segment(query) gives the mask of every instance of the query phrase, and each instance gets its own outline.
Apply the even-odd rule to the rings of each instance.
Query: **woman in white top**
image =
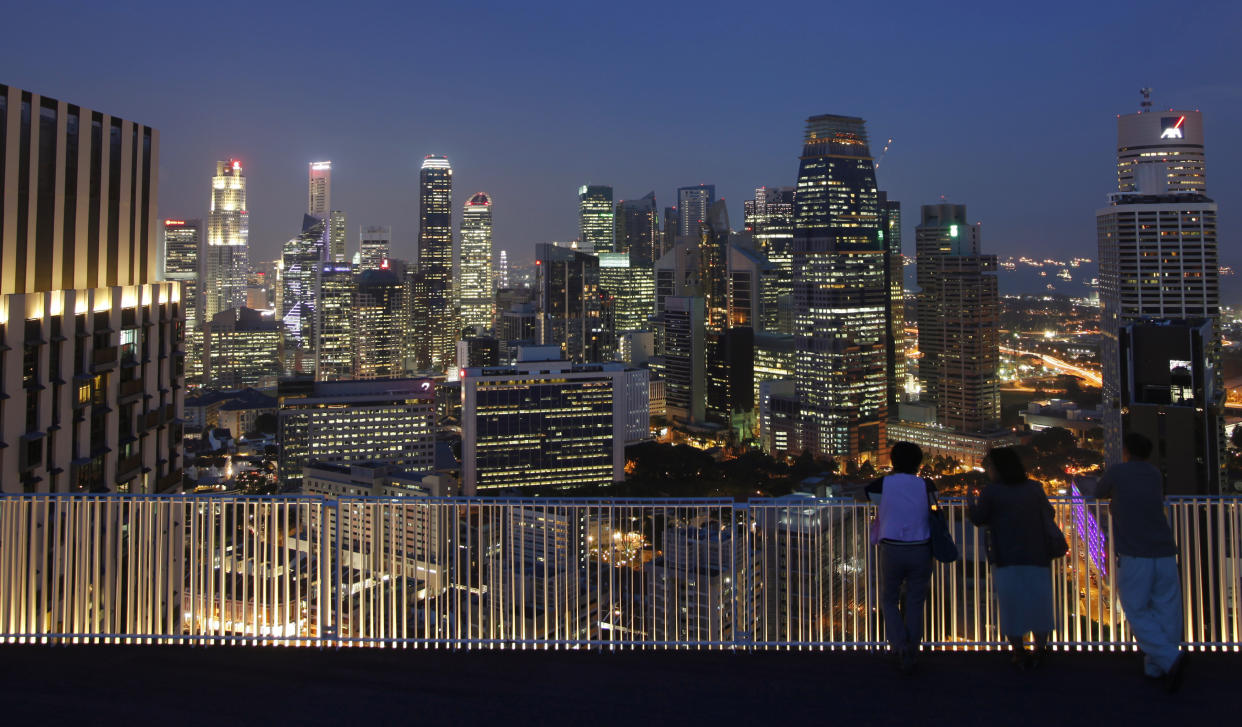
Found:
[[[922,635],[924,607],[927,599],[932,569],[929,519],[935,491],[931,483],[917,474],[922,458],[921,448],[911,442],[897,442],[891,449],[892,473],[870,484],[866,489],[872,499],[878,499],[878,510],[871,532],[872,543],[879,545],[880,590],[882,612],[889,644],[904,674],[913,670]],[[904,605],[900,596],[903,583],[905,587]]]

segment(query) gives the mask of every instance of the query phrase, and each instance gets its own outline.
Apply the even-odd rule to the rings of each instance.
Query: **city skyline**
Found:
[[[902,54],[868,53],[876,83],[863,90],[828,80],[808,94],[806,84],[819,76],[802,66],[814,48],[782,41],[777,74],[752,59],[773,48],[762,43],[749,52],[706,54],[715,72],[655,121],[618,108],[635,81],[590,90],[592,104],[573,101],[560,88],[575,87],[585,41],[567,34],[566,19],[551,11],[520,19],[499,11],[471,26],[489,52],[458,54],[441,77],[398,76],[459,39],[452,11],[427,10],[426,22],[443,21],[449,32],[402,56],[389,49],[387,31],[368,12],[344,21],[323,65],[328,80],[348,90],[327,112],[293,75],[293,65],[278,54],[298,37],[300,21],[268,8],[258,10],[247,27],[248,35],[272,34],[271,49],[241,40],[220,68],[183,61],[220,40],[224,23],[170,8],[151,11],[152,22],[186,28],[176,39],[183,52],[161,53],[165,38],[144,35],[133,52],[170,58],[158,68],[137,69],[122,82],[96,77],[84,63],[72,74],[26,47],[39,36],[17,39],[0,52],[11,83],[59,98],[74,98],[121,116],[146,119],[164,132],[159,215],[174,218],[206,217],[207,180],[201,170],[219,159],[239,158],[248,172],[253,259],[274,259],[305,201],[304,164],[333,159],[333,206],[349,213],[351,254],[358,225],[393,225],[393,257],[413,259],[418,224],[407,203],[417,188],[417,164],[428,153],[453,158],[457,182],[453,206],[461,206],[473,191],[486,188],[498,201],[495,244],[517,265],[531,263],[535,244],[577,236],[575,192],[582,184],[610,184],[618,201],[654,191],[661,206],[672,204],[677,187],[714,183],[736,222],[756,186],[792,186],[798,147],[788,142],[806,116],[823,112],[856,114],[867,120],[879,156],[882,141],[894,140],[879,166],[879,185],[906,205],[968,200],[987,230],[993,252],[1003,257],[1039,246],[1061,257],[1092,246],[1091,219],[1116,173],[1108,150],[1115,116],[1138,110],[1140,86],[1153,86],[1156,108],[1197,108],[1204,112],[1218,203],[1234,207],[1240,186],[1242,147],[1230,133],[1242,117],[1242,92],[1227,72],[1225,30],[1240,11],[1225,4],[1187,10],[1161,28],[1161,40],[1187,49],[1174,65],[1158,54],[1126,53],[1127,64],[1111,61],[1157,12],[1155,4],[1116,16],[1103,8],[1075,8],[1075,30],[1062,30],[1064,12],[1054,9],[1020,28],[1000,9],[968,14],[955,32],[993,31],[983,46],[956,50],[943,43],[948,26],[905,6],[850,19],[858,28],[884,28],[891,46],[909,46]],[[162,99],[188,86],[211,90],[234,71],[250,78],[231,103],[242,111],[226,118]],[[699,16],[723,41],[743,32],[798,41],[807,32],[780,16],[738,23],[736,12]],[[697,47],[677,48],[671,29],[687,10],[677,8],[652,36],[653,51],[641,67],[669,73]],[[726,98],[757,80],[764,78],[762,103],[746,103],[725,122],[695,112],[707,99]],[[612,18],[596,41],[603,66],[623,65],[635,55],[622,39],[632,21]],[[955,94],[941,93],[905,70],[919,53],[941,74],[955,79]],[[365,30],[378,29],[376,66],[360,66],[343,52]],[[385,89],[391,111],[375,122],[352,112],[359,99]],[[533,24],[538,38],[563,33],[567,43],[513,47],[508,33]],[[1222,263],[1237,266],[1235,221],[1221,217]],[[1060,212],[1053,221],[1023,215],[1031,196]],[[430,115],[421,100],[440,92],[462,100]],[[83,9],[81,28],[116,22]],[[841,38],[849,46],[872,42],[875,31]],[[38,28],[39,9],[13,9]],[[490,55],[514,50],[513,63],[497,64]],[[130,31],[118,25],[106,34],[124,43]],[[1065,158],[1078,160],[1073,176],[1060,173]],[[88,35],[79,52],[90,52],[98,44]],[[1213,23],[1194,22],[1199,13],[1213,15]],[[1095,71],[1074,80],[1082,66]],[[1188,80],[1185,65],[1198,69]]]

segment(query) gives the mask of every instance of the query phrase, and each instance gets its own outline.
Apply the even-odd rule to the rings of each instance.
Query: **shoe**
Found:
[[[911,647],[907,646],[900,651],[899,656],[899,670],[904,675],[909,675],[914,672],[916,665],[916,660],[915,655],[916,647]]]
[[[1165,691],[1171,694],[1176,693],[1180,688],[1184,677],[1188,654],[1183,652],[1173,664],[1163,678]]]

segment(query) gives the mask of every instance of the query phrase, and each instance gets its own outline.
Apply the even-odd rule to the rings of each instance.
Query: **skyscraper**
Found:
[[[355,378],[354,373],[355,333],[353,329],[355,284],[353,270],[349,264],[328,262],[316,264],[315,320],[315,372],[317,380],[324,381]]]
[[[329,215],[328,225],[329,229],[329,245],[330,261],[340,263],[346,262],[346,220],[345,213],[340,210],[332,210]]]
[[[445,371],[454,367],[456,342],[460,334],[452,294],[453,251],[452,236],[452,169],[447,158],[437,155],[427,155],[420,170],[420,226],[418,240],[418,273],[416,281],[416,309],[414,313],[416,344],[416,362],[419,369]]]
[[[538,338],[542,345],[560,345],[566,360],[577,362],[599,362],[611,357],[614,333],[605,326],[599,287],[599,260],[593,255],[547,243],[536,245],[536,290],[538,313]]]
[[[1109,463],[1120,461],[1122,433],[1134,427],[1158,443],[1154,459],[1162,468],[1177,460],[1174,451],[1186,452],[1187,471],[1178,474],[1184,482],[1168,481],[1173,491],[1207,493],[1220,491],[1223,475],[1219,441],[1223,436],[1219,320],[1220,312],[1216,222],[1217,204],[1207,196],[1201,115],[1195,111],[1145,112],[1118,117],[1118,192],[1109,195],[1109,205],[1097,211],[1097,238],[1099,243],[1103,401],[1106,454]],[[1183,329],[1182,342],[1190,340],[1205,323],[1209,332],[1201,343],[1204,362],[1185,355],[1169,362],[1170,372],[1201,383],[1201,390],[1173,391],[1184,386],[1164,380],[1163,403],[1149,392],[1133,390],[1138,380],[1154,386],[1151,375],[1134,364],[1123,370],[1122,361],[1136,361],[1137,350],[1159,350],[1149,343],[1166,334],[1155,332],[1152,325]],[[1177,343],[1186,352],[1192,348],[1190,344]],[[1139,410],[1159,413],[1139,416]],[[1174,406],[1189,401],[1193,406]]]
[[[1000,425],[999,358],[999,308],[995,255],[981,255],[979,228],[967,222],[965,205],[939,204],[922,206],[922,222],[916,229],[917,280],[918,286],[919,375],[923,402],[936,406],[936,420],[942,425],[964,433],[990,433]]]
[[[509,269],[507,251],[503,249],[499,251],[497,268],[496,283],[497,288],[508,288],[510,284],[509,275]]]
[[[184,468],[181,423],[185,387],[179,365],[184,302],[178,281],[159,282],[158,193],[159,133],[150,127],[10,86],[0,85],[0,268],[0,309],[5,313],[0,342],[0,434],[0,488],[5,493],[68,492],[155,493],[179,489]],[[59,518],[43,515],[23,520],[32,532],[51,533]]]
[[[200,251],[202,244],[202,222],[197,219],[166,219],[164,223],[164,279],[178,281],[181,286],[181,299],[184,307],[187,334],[198,329],[198,305],[200,266]]]
[[[584,251],[611,252],[615,250],[614,241],[613,187],[601,185],[582,185],[578,191],[579,213],[579,249]]]
[[[301,233],[285,243],[282,255],[283,264],[281,306],[278,312],[289,334],[289,343],[296,349],[301,349],[308,358],[313,348],[315,311],[317,307],[316,292],[317,288],[316,277],[319,265],[327,260],[327,221],[308,214],[303,216]]]
[[[631,264],[641,267],[650,267],[659,256],[662,244],[659,226],[659,215],[654,192],[650,192],[639,200],[623,200],[617,204],[615,222],[615,251],[629,253]]]
[[[881,218],[881,229],[885,250],[885,282],[888,293],[888,302],[886,314],[887,405],[890,418],[897,414],[905,390],[905,352],[904,348],[905,328],[904,261],[902,252],[901,209],[899,201],[889,199],[886,192],[880,191],[879,202]]]
[[[600,289],[612,299],[613,326],[618,335],[626,331],[647,330],[651,328],[649,320],[654,312],[654,283],[652,266],[635,266],[629,255],[623,252],[609,253],[598,253]]]
[[[382,262],[390,257],[392,234],[392,226],[365,226],[360,228],[359,235],[359,245],[361,270],[377,270],[381,268]]]
[[[769,312],[771,317],[761,322],[765,330],[789,334],[793,332],[792,309],[792,254],[794,189],[790,187],[771,188],[761,187],[755,190],[755,198],[744,202],[744,229],[753,236],[756,245],[774,268],[772,296],[776,303]]]
[[[708,212],[716,200],[714,185],[701,184],[696,186],[678,188],[677,192],[678,230],[678,235],[697,237],[699,233],[699,225],[707,219]]]
[[[212,193],[208,224],[204,271],[204,318],[209,319],[222,310],[244,306],[248,274],[248,212],[246,206],[246,182],[240,160],[217,161],[216,173],[212,180]]]
[[[307,214],[326,220],[331,210],[331,161],[319,161],[309,163],[308,200]]]
[[[353,306],[353,326],[355,346],[356,378],[390,378],[402,375],[404,364],[404,333],[409,320],[409,302],[405,282],[397,272],[391,269],[391,263],[386,263],[383,269],[364,270],[357,275]]]
[[[480,192],[471,197],[464,207],[461,228],[460,257],[459,272],[461,296],[460,305],[461,324],[464,329],[473,329],[478,334],[491,329],[494,315],[494,293],[492,275],[492,201],[486,193]]]
[[[796,356],[795,389],[799,399],[802,448],[816,455],[855,458],[874,456],[885,447],[887,371],[885,329],[888,292],[885,283],[885,247],[880,235],[881,218],[873,163],[862,118],[824,115],[808,118],[794,204],[793,293]]]

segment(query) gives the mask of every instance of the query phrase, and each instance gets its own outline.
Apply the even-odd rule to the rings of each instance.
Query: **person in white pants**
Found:
[[[1114,539],[1114,549],[1118,556],[1118,581],[1120,601],[1130,627],[1145,656],[1144,671],[1148,677],[1163,679],[1168,690],[1176,691],[1180,686],[1187,656],[1180,651],[1182,631],[1182,598],[1177,560],[1178,549],[1165,514],[1161,471],[1147,461],[1152,449],[1152,442],[1140,433],[1130,432],[1124,439],[1124,462],[1109,468],[1101,480],[1098,496],[1111,498]]]

